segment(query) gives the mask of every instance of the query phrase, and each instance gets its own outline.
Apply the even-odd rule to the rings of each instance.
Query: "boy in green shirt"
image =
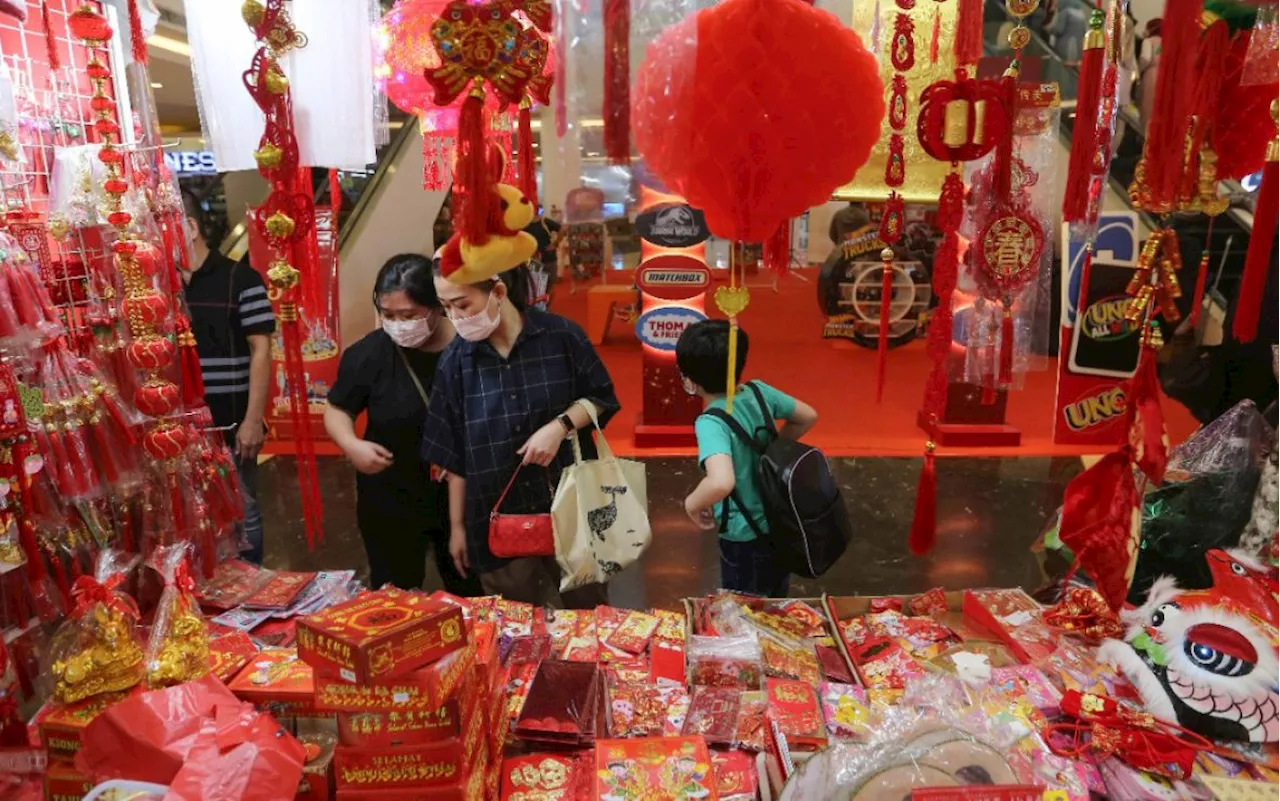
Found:
[[[789,574],[779,563],[769,542],[758,538],[755,531],[768,531],[767,517],[755,478],[759,454],[732,431],[726,422],[704,413],[695,422],[700,464],[706,476],[684,502],[687,514],[702,530],[720,530],[721,587],[767,597],[786,597],[789,589]],[[683,332],[677,344],[676,357],[686,393],[702,398],[705,409],[724,409],[727,381],[729,324],[725,320],[707,320],[691,325]],[[767,409],[768,419],[786,421],[778,436],[797,440],[817,423],[818,413],[810,406],[756,380]],[[753,391],[736,391],[731,415],[763,445],[769,440],[762,426],[765,416]],[[750,342],[744,329],[738,332],[735,375],[742,376]],[[729,497],[735,492],[742,508]]]

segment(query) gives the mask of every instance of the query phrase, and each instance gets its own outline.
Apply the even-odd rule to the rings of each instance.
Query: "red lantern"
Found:
[[[878,64],[856,35],[829,13],[795,0],[726,0],[667,29],[649,48],[634,83],[632,118],[635,144],[654,174],[705,214],[710,229],[719,236],[746,241],[764,241],[774,234],[781,221],[827,201],[835,189],[852,179],[878,139],[885,108]],[[697,57],[690,56],[688,40],[697,39]]]
[[[151,380],[139,387],[134,395],[134,401],[139,411],[146,415],[156,418],[164,417],[177,409],[180,403],[180,389],[173,382],[162,380]]]
[[[163,258],[159,249],[151,243],[143,241],[137,241],[133,253],[134,257],[144,275],[153,275],[157,273],[163,264]]]
[[[189,436],[185,427],[169,424],[164,424],[152,429],[145,434],[143,441],[144,450],[152,457],[158,460],[166,460],[173,459],[181,455],[189,443]]]
[[[123,304],[125,316],[132,322],[154,325],[167,319],[170,309],[170,305],[167,299],[157,291],[151,290],[144,293],[126,297]]]
[[[106,18],[86,2],[68,16],[67,20],[69,29],[74,37],[95,42],[105,42],[111,39],[113,32]]]
[[[130,342],[126,351],[127,357],[131,365],[140,370],[152,370],[163,369],[172,363],[176,352],[176,347],[172,341],[164,337],[156,335],[147,335]]]

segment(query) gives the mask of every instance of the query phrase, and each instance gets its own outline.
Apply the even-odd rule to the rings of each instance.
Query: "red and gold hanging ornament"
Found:
[[[1050,725],[1046,731],[1048,741],[1055,754],[1072,759],[1085,759],[1092,751],[1104,757],[1116,757],[1142,771],[1177,780],[1184,780],[1190,777],[1199,752],[1214,750],[1213,743],[1201,735],[1175,724],[1158,719],[1146,712],[1129,708],[1108,697],[1069,688],[1059,704],[1068,720]]]
[[[960,248],[959,229],[964,216],[965,192],[961,164],[986,157],[1007,134],[1011,123],[1000,83],[993,81],[981,81],[970,78],[966,68],[976,56],[966,51],[966,39],[958,34],[953,43],[956,68],[954,80],[934,81],[921,95],[916,134],[922,149],[934,159],[952,164],[940,191],[936,224],[944,237],[933,258],[932,285],[938,303],[930,321],[927,348],[932,365],[922,403],[922,418],[931,430],[940,421],[946,405],[949,379],[947,363],[953,342],[953,293],[957,285]],[[930,551],[936,540],[936,443],[926,441],[923,464],[918,481],[913,519],[908,541],[909,550],[920,556]]]
[[[890,131],[884,173],[884,183],[890,190],[881,221],[880,238],[886,245],[881,254],[882,266],[880,300],[878,319],[878,342],[876,380],[876,403],[881,402],[887,373],[888,340],[895,269],[893,246],[900,241],[905,225],[904,201],[897,191],[906,182],[906,162],[904,133],[910,115],[906,76],[915,66],[915,28],[909,13],[915,6],[914,0],[896,0],[898,10],[895,15],[894,28],[889,47],[889,59],[895,73],[889,83],[888,116]]]
[[[313,271],[314,203],[309,168],[300,164],[289,82],[279,60],[292,50],[306,45],[306,37],[294,27],[283,0],[245,0],[241,7],[242,18],[253,33],[259,47],[243,79],[249,93],[262,112],[266,123],[255,158],[260,173],[272,187],[265,203],[253,211],[252,218],[273,255],[266,273],[272,301],[276,304],[283,344],[285,379],[293,432],[298,451],[298,477],[308,546],[314,548],[321,536],[321,506],[313,441],[307,421],[309,414],[306,373],[302,357],[302,305]],[[143,442],[149,453],[163,454],[186,446],[191,438],[186,429],[175,426],[153,433]]]
[[[1094,9],[1091,13],[1080,62],[1075,120],[1073,126],[1067,179],[1062,208],[1064,221],[1077,223],[1086,217],[1089,207],[1098,131],[1097,122],[1103,88],[1102,84],[1105,58],[1104,15],[1100,9]]]
[[[108,207],[107,221],[116,229],[117,239],[111,244],[115,266],[122,279],[124,294],[122,306],[132,340],[126,351],[130,364],[145,376],[135,393],[134,406],[158,409],[165,408],[148,402],[156,391],[168,398],[181,392],[168,376],[177,348],[163,332],[170,313],[168,301],[155,290],[155,248],[131,232],[132,215],[123,209],[123,196],[128,189],[123,167],[124,153],[120,146],[120,128],[115,115],[115,104],[106,90],[112,73],[105,60],[107,43],[113,35],[106,18],[89,4],[83,4],[67,18],[71,33],[84,42],[91,53],[85,70],[95,90],[90,105],[96,116],[94,125],[102,143],[97,157],[106,166],[107,176],[104,185]],[[179,453],[161,462],[169,492],[171,532],[183,531],[184,490],[180,476]],[[162,416],[154,419],[146,436],[170,424]],[[109,453],[103,464],[113,464]],[[176,407],[167,411],[170,416],[179,411]],[[142,385],[152,387],[143,394]]]
[[[433,191],[447,191],[452,184],[460,113],[465,98],[459,97],[447,105],[439,106],[432,101],[434,92],[425,75],[442,64],[431,37],[431,27],[451,0],[401,0],[382,19],[375,36],[375,80],[394,106],[419,118],[424,160],[423,171],[424,188]],[[486,99],[485,134],[505,150],[509,150],[511,136],[509,115],[501,112],[495,95]]]
[[[704,213],[711,232],[732,241],[769,241],[789,218],[826,201],[836,189],[849,181],[871,154],[884,112],[884,88],[875,59],[863,46],[859,37],[830,14],[797,0],[728,0],[712,8],[704,9],[671,26],[649,45],[632,93],[632,121],[637,150],[662,182]],[[731,318],[747,304],[746,287],[736,286],[718,298]],[[688,50],[690,41],[697,41],[694,69],[687,69]],[[807,154],[801,165],[793,157],[798,151]],[[735,328],[731,328],[731,349],[736,347]]]
[[[544,35],[551,26],[551,10],[545,0],[511,0],[475,5],[459,0],[450,3],[431,27],[431,37],[442,64],[426,72],[426,79],[434,90],[433,103],[445,106],[465,94],[459,118],[454,188],[461,200],[456,226],[463,239],[477,246],[488,242],[489,214],[493,196],[491,188],[499,178],[493,171],[484,133],[483,115],[487,89],[493,92],[500,106],[519,105],[528,97],[547,105],[550,100],[551,76],[545,73],[549,49]],[[518,11],[533,25],[527,28],[515,17]]]

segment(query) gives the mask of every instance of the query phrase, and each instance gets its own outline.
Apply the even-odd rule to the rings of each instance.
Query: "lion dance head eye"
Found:
[[[1203,623],[1191,627],[1187,632],[1183,647],[1184,654],[1198,667],[1208,672],[1227,677],[1244,676],[1253,670],[1258,658],[1255,648],[1245,636],[1236,630],[1212,623]]]
[[[1178,609],[1177,605],[1172,603],[1167,603],[1159,606],[1152,614],[1150,618],[1150,625],[1157,628],[1162,627]]]

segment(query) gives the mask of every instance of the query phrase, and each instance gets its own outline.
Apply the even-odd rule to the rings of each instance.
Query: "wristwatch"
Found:
[[[572,435],[575,431],[576,427],[569,415],[565,413],[560,415],[557,419],[564,427],[566,432],[566,436]]]

